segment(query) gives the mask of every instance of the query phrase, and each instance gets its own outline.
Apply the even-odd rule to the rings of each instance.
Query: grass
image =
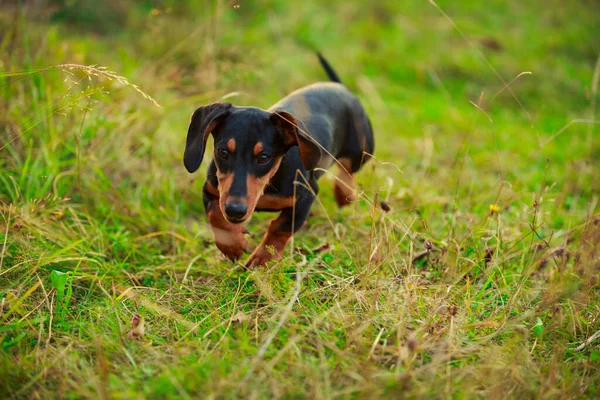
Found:
[[[595,39],[600,9],[596,3],[579,1],[401,2],[303,1],[104,2],[101,8],[86,0],[35,8],[28,1],[0,8],[0,398],[127,398],[196,397],[433,398],[594,398],[600,396],[600,343],[596,339],[577,349],[600,328],[600,147],[597,115],[600,43]],[[212,243],[200,198],[204,171],[188,176],[181,161],[189,115],[199,105],[225,98],[235,103],[267,107],[293,89],[325,78],[312,50],[322,50],[350,89],[362,99],[376,131],[376,158],[358,176],[362,199],[343,211],[334,206],[332,177],[325,176],[308,227],[296,236],[283,261],[249,273],[226,261]],[[248,226],[256,246],[271,215],[256,215]],[[382,211],[380,199],[391,205],[391,212]],[[66,63],[89,67],[50,68]],[[117,72],[108,77],[100,65]]]

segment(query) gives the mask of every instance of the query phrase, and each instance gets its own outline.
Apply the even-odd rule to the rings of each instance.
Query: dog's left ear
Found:
[[[301,161],[306,170],[312,170],[317,166],[321,158],[321,149],[314,139],[301,129],[299,129],[297,120],[290,113],[283,111],[276,111],[271,114],[270,119],[278,131],[283,135],[285,144],[290,147],[297,145],[299,148]]]
[[[192,115],[186,141],[186,145],[184,153],[184,164],[187,170],[191,173],[198,169],[202,161],[208,136],[230,112],[232,104],[224,102],[219,102],[198,108]]]

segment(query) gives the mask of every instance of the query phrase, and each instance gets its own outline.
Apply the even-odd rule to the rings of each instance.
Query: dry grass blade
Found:
[[[579,352],[583,350],[590,345],[597,339],[600,338],[600,330],[598,330],[583,343],[574,350],[577,352]]]
[[[134,84],[129,82],[128,79],[113,72],[102,66],[92,66],[76,64],[60,64],[47,69],[55,69],[71,71],[74,70],[78,70],[83,71],[92,76],[104,77],[118,82],[124,85],[132,88],[146,99],[159,108],[162,108],[157,101]]]
[[[132,83],[126,78],[117,74],[106,67],[91,65],[84,65],[72,63],[67,63],[65,64],[60,64],[40,69],[27,71],[5,72],[0,73],[0,77],[9,77],[16,76],[19,77],[0,86],[0,87],[8,85],[23,78],[39,73],[51,70],[58,70],[69,71],[77,70],[85,72],[89,76],[103,77],[110,80],[114,80],[124,85],[132,88],[158,108],[162,108],[158,102],[151,96],[145,92],[137,85]]]

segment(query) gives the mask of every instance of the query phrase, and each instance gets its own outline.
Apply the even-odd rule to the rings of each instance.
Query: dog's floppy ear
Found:
[[[321,149],[314,139],[301,129],[299,129],[297,120],[290,113],[283,111],[276,111],[271,114],[270,119],[278,131],[283,135],[285,144],[290,147],[297,145],[299,147],[300,157],[303,165],[306,170],[312,170],[317,166],[321,158]]]
[[[191,173],[198,169],[202,161],[208,136],[229,113],[232,106],[230,103],[220,102],[198,108],[192,115],[186,141],[186,145],[184,153],[184,164],[187,170]]]

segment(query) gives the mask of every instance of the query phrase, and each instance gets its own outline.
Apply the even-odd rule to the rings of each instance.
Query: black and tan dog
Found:
[[[188,131],[184,156],[184,165],[191,174],[200,167],[209,133],[214,136],[214,153],[203,189],[203,200],[217,247],[229,258],[234,260],[243,255],[248,245],[242,224],[255,211],[281,211],[279,217],[271,221],[262,242],[249,257],[246,266],[250,268],[265,264],[271,259],[280,257],[291,236],[304,225],[318,189],[317,181],[324,169],[336,162],[340,170],[335,186],[335,198],[339,206],[347,205],[355,196],[353,175],[374,152],[374,140],[370,122],[358,99],[345,87],[326,60],[319,54],[320,61],[333,82],[318,83],[299,89],[266,110],[253,107],[239,107],[222,102],[200,107],[193,113]]]

